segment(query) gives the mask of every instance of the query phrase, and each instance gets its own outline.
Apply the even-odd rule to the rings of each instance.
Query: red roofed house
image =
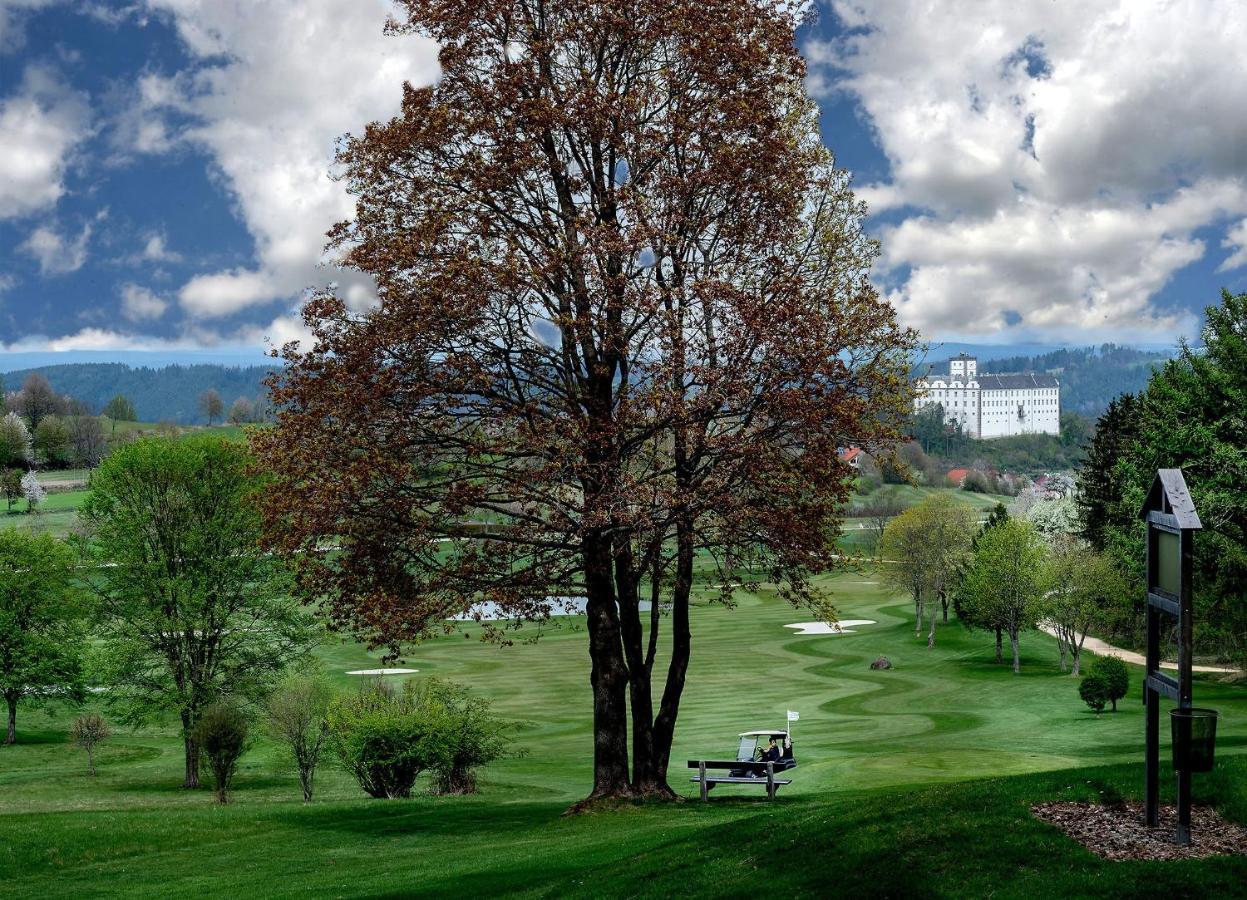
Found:
[[[861,464],[861,460],[862,452],[860,448],[854,447],[842,448],[838,450],[838,456],[840,460],[855,468],[859,468]]]
[[[965,480],[971,470],[968,468],[955,468],[948,471],[946,476],[955,486],[959,487],[963,486]]]

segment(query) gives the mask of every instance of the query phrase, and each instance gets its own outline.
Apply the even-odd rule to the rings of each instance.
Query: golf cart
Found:
[[[759,730],[740,733],[736,761],[755,763],[761,761],[771,739],[777,740],[780,751],[780,759],[774,763],[773,770],[779,772],[795,768],[797,764],[795,759],[792,740],[788,730]],[[735,770],[729,774],[739,777],[749,775],[756,771],[753,766],[747,769]]]
[[[773,800],[779,787],[791,784],[791,779],[776,778],[776,774],[796,767],[791,736],[787,730],[773,729],[740,733],[736,760],[688,760],[688,767],[699,772],[691,781],[699,784],[701,799],[708,800],[710,790],[720,784],[747,784],[765,787],[768,799]],[[762,760],[771,739],[776,740],[780,750],[779,760]],[[725,775],[712,774],[714,770],[726,771]]]

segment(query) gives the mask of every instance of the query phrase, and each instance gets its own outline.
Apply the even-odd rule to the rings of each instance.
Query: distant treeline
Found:
[[[173,365],[161,368],[135,368],[119,363],[80,363],[42,367],[4,373],[1,377],[5,388],[11,391],[20,388],[30,373],[39,372],[45,376],[57,393],[82,401],[98,412],[115,396],[124,395],[132,402],[140,420],[151,422],[200,423],[204,418],[198,399],[204,391],[215,390],[220,396],[227,411],[235,398],[244,397],[253,400],[265,392],[263,381],[271,369],[261,366],[240,368],[217,365]]]
[[[1098,417],[1113,399],[1124,393],[1138,393],[1146,386],[1154,370],[1175,353],[1148,351],[1107,343],[1097,347],[1062,349],[1036,356],[1020,356],[997,359],[981,364],[980,368],[988,373],[1029,372],[1056,374],[1060,381],[1062,410],[1093,418]]]

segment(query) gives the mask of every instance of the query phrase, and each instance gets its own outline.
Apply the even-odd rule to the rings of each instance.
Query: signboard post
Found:
[[[1146,522],[1147,624],[1146,670],[1144,686],[1145,720],[1145,823],[1151,828],[1159,825],[1159,740],[1160,700],[1162,696],[1175,702],[1185,711],[1192,707],[1192,533],[1202,527],[1180,469],[1159,469],[1139,516]],[[1190,844],[1191,771],[1188,765],[1178,771],[1178,843]],[[1178,675],[1176,679],[1161,671],[1160,643],[1162,630],[1175,618],[1178,637]],[[1182,739],[1189,740],[1189,728]]]

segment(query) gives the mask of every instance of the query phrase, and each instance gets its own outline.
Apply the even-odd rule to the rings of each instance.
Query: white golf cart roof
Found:
[[[775,729],[773,730],[761,730],[739,733],[738,737],[744,738],[745,737],[775,736],[782,735],[786,736],[790,733],[785,729]]]

